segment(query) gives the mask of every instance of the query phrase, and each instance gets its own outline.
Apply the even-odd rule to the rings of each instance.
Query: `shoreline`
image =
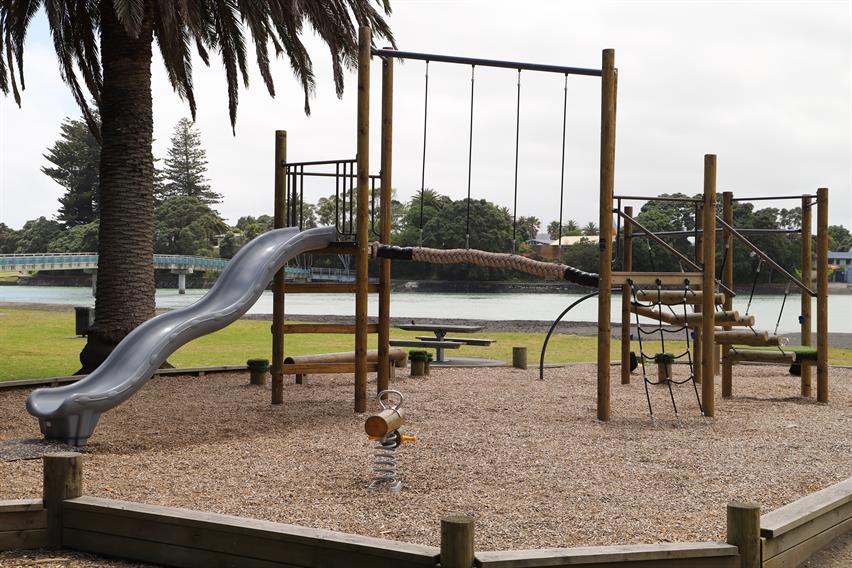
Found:
[[[482,335],[491,332],[547,333],[553,321],[539,320],[492,320],[449,318],[439,318],[440,323],[456,325],[476,325],[483,326]],[[595,336],[597,332],[597,323],[588,321],[570,321],[562,320],[555,330],[555,334],[586,336]],[[288,320],[301,322],[355,324],[355,316],[304,314],[285,314]],[[62,304],[0,302],[0,310],[7,308],[49,311],[73,313],[74,306]],[[840,332],[829,332],[829,346],[835,348],[852,349],[852,333]],[[399,317],[391,317],[391,327],[402,324],[419,323],[427,323],[432,320],[421,318],[416,319]],[[243,320],[272,321],[272,314],[247,314],[239,318]],[[788,333],[783,335],[789,338],[791,345],[800,344],[800,333]],[[621,324],[615,321],[611,323],[613,337],[620,338]],[[157,309],[157,314],[168,312],[170,309]],[[376,323],[378,318],[370,317],[370,323]],[[635,323],[631,328],[635,331]]]

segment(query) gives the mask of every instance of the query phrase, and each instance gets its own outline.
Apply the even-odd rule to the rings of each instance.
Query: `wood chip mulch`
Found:
[[[152,379],[134,398],[103,416],[84,458],[84,492],[90,495],[237,515],[432,545],[439,544],[439,518],[446,513],[461,512],[475,516],[478,550],[711,540],[724,540],[726,503],[733,500],[756,501],[766,512],[852,475],[852,370],[831,368],[831,405],[798,398],[799,382],[782,367],[736,366],[733,399],[718,399],[716,419],[701,418],[689,384],[675,390],[682,420],[674,420],[666,387],[651,388],[657,422],[650,421],[640,376],[629,385],[618,385],[618,368],[612,367],[613,419],[605,424],[595,420],[596,366],[578,365],[546,371],[546,381],[537,381],[537,369],[433,369],[431,377],[398,380],[392,385],[405,393],[406,433],[417,434],[417,442],[399,450],[399,476],[406,486],[399,495],[368,493],[371,445],[363,431],[364,416],[353,414],[351,376],[309,376],[303,385],[285,384],[285,405],[271,407],[269,387],[250,387],[246,373]],[[26,498],[41,495],[41,464],[36,460],[0,461],[0,499]],[[0,391],[0,439],[38,438],[38,424],[24,409],[26,390]]]

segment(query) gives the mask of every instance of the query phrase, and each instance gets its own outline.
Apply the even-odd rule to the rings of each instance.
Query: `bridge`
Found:
[[[95,289],[98,253],[44,253],[0,255],[0,272],[32,272],[42,270],[82,270],[92,274],[93,294]],[[185,283],[186,275],[197,271],[206,272],[221,272],[228,264],[228,259],[182,255],[155,254],[153,258],[154,269],[169,270],[178,275],[179,294],[185,294]],[[348,270],[311,267],[303,268],[287,266],[284,272],[288,279],[310,281],[331,281],[346,282],[355,280],[354,275]]]

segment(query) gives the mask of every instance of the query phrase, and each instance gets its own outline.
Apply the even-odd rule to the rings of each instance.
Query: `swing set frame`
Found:
[[[712,417],[715,413],[714,380],[700,381],[700,377],[713,377],[716,366],[715,317],[717,288],[724,292],[724,305],[728,307],[734,295],[730,262],[723,265],[721,279],[716,278],[716,155],[705,154],[703,194],[700,200],[688,199],[700,207],[699,228],[707,227],[696,241],[696,259],[681,258],[693,272],[668,273],[632,271],[630,238],[645,236],[665,245],[662,235],[645,230],[633,219],[631,207],[621,211],[621,201],[631,199],[654,200],[668,198],[619,196],[616,209],[614,191],[617,76],[614,49],[603,49],[600,69],[561,66],[420,53],[373,47],[370,28],[360,28],[358,65],[357,148],[354,177],[356,181],[354,201],[356,216],[354,242],[334,244],[326,253],[347,252],[355,256],[355,314],[354,412],[366,412],[368,371],[377,370],[377,392],[388,389],[390,373],[389,351],[391,256],[378,254],[378,284],[368,281],[368,263],[371,252],[371,231],[374,243],[391,248],[391,210],[394,76],[394,59],[420,60],[426,62],[421,180],[421,240],[423,224],[422,213],[426,174],[429,63],[469,64],[471,72],[467,197],[468,209],[466,242],[470,242],[470,204],[473,138],[475,67],[511,68],[518,72],[516,122],[513,232],[516,224],[518,155],[521,99],[521,72],[532,71],[563,74],[566,78],[563,118],[560,193],[560,232],[562,223],[568,74],[601,78],[599,194],[599,258],[597,288],[598,301],[597,418],[607,422],[611,416],[611,299],[614,290],[622,289],[622,299],[629,305],[630,285],[683,285],[686,280],[692,288],[714,292],[702,296],[700,329],[694,343],[692,359],[697,366],[695,373],[700,384],[703,414]],[[828,402],[827,349],[827,189],[821,188],[815,196],[818,210],[817,263],[817,290],[808,295],[807,310],[803,299],[803,345],[810,344],[810,295],[817,296],[817,400]],[[274,279],[272,396],[274,405],[283,403],[284,283],[283,272]],[[296,191],[287,193],[288,180],[295,179],[286,160],[286,132],[276,132],[276,166],[275,228],[283,227],[294,220],[286,214],[296,208],[287,201],[296,198]],[[370,67],[373,56],[381,61],[381,97],[380,174],[370,175]],[[615,240],[620,245],[621,222],[624,218],[624,261],[620,271],[613,271],[613,217],[620,228]],[[622,382],[629,381],[629,325],[622,325]],[[733,237],[750,242],[723,217],[721,221],[725,248],[731,249]],[[378,333],[378,362],[367,367],[367,334]],[[367,312],[368,294],[378,292],[378,323],[369,324]],[[723,394],[730,394],[730,357],[726,368],[723,364]],[[342,286],[312,285],[312,291],[341,291]],[[810,374],[803,364],[802,393]],[[801,196],[803,206],[812,196]],[[375,218],[379,218],[379,232],[375,231]],[[375,180],[379,181],[377,206]],[[803,268],[805,282],[810,274]],[[634,226],[641,230],[631,236]]]

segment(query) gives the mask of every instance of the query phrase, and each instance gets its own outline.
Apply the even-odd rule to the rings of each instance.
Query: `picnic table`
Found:
[[[437,324],[403,324],[394,326],[405,331],[416,331],[433,332],[434,338],[427,336],[417,336],[417,340],[390,340],[390,345],[404,347],[427,347],[436,349],[436,362],[445,362],[444,349],[457,349],[466,344],[471,345],[488,346],[495,341],[489,339],[473,338],[448,338],[446,334],[451,333],[463,334],[474,333],[482,330],[485,326],[471,325]]]

